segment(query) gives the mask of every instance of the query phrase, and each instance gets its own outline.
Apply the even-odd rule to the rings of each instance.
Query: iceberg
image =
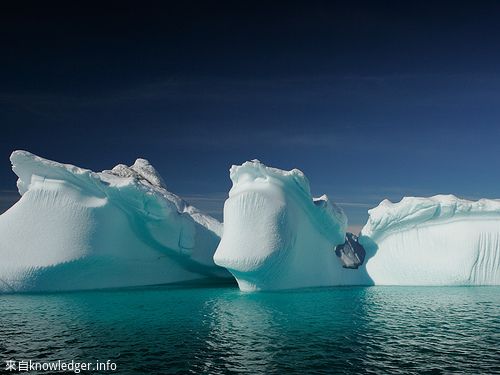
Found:
[[[138,159],[131,167],[121,164],[112,169],[98,173],[71,165],[47,160],[25,151],[14,151],[11,156],[12,167],[18,177],[17,186],[22,198],[0,217],[0,292],[36,291],[54,291],[122,287],[221,279],[231,277],[228,272],[213,263],[213,254],[220,240],[222,225],[216,220],[191,206],[167,189],[163,180],[148,160]]]
[[[500,285],[500,200],[482,199],[475,201],[460,199],[452,195],[438,195],[429,198],[405,197],[397,204],[384,199],[377,207],[370,210],[367,224],[363,227],[359,241],[365,247],[367,254],[366,270],[373,282],[378,285]]]
[[[335,246],[345,243],[347,219],[342,210],[328,199],[326,195],[316,198],[312,197],[309,183],[305,175],[298,169],[287,171],[269,167],[256,160],[246,162],[239,166],[233,165],[230,170],[230,178],[233,184],[224,206],[224,230],[221,241],[214,255],[215,263],[228,269],[235,277],[241,290],[246,291],[287,289],[305,287],[356,284],[361,283],[361,271],[343,268],[340,260],[335,253]]]

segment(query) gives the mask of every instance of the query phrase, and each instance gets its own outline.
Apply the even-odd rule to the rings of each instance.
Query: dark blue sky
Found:
[[[15,175],[11,172],[8,157],[14,149],[25,149],[45,157],[97,170],[107,169],[120,162],[130,164],[138,157],[148,158],[165,178],[169,189],[219,217],[225,195],[230,187],[228,171],[231,164],[255,158],[273,166],[288,169],[296,166],[306,173],[316,196],[325,193],[344,207],[353,225],[365,223],[367,209],[386,197],[398,201],[402,196],[452,193],[466,197],[499,197],[500,85],[500,3],[492,1],[448,2],[357,1],[251,2],[137,2],[133,4],[122,1],[105,6],[26,2],[16,9],[0,5],[0,121],[2,132],[0,154],[0,202],[5,207],[15,196]]]

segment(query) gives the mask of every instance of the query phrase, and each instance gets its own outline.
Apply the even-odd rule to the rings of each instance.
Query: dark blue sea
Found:
[[[49,294],[0,295],[0,354],[2,373],[23,373],[6,370],[6,360],[39,362],[64,361],[115,363],[116,371],[83,371],[79,373],[160,374],[448,374],[500,374],[500,287],[347,287],[310,289],[285,292],[241,293],[236,287],[180,288],[157,287],[153,288]],[[43,375],[51,372],[31,371]]]

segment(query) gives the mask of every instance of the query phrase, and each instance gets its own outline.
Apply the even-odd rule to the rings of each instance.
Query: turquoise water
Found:
[[[294,373],[299,374],[416,373],[500,373],[500,287],[425,288],[409,287],[351,287],[316,289],[284,292],[245,294],[231,287],[181,289],[159,288],[55,294],[0,295],[0,359],[30,359],[40,361],[113,361],[119,374],[201,373],[205,374],[258,373],[273,374]]]

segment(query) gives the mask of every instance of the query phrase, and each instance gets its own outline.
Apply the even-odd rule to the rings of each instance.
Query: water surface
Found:
[[[120,374],[200,373],[205,374],[259,373],[272,374],[294,373],[299,374],[364,373],[383,374],[500,373],[500,287],[347,287],[250,294],[242,293],[233,287],[177,289],[157,288],[53,294],[0,295],[0,359],[29,359],[41,361],[108,361],[116,362]]]

